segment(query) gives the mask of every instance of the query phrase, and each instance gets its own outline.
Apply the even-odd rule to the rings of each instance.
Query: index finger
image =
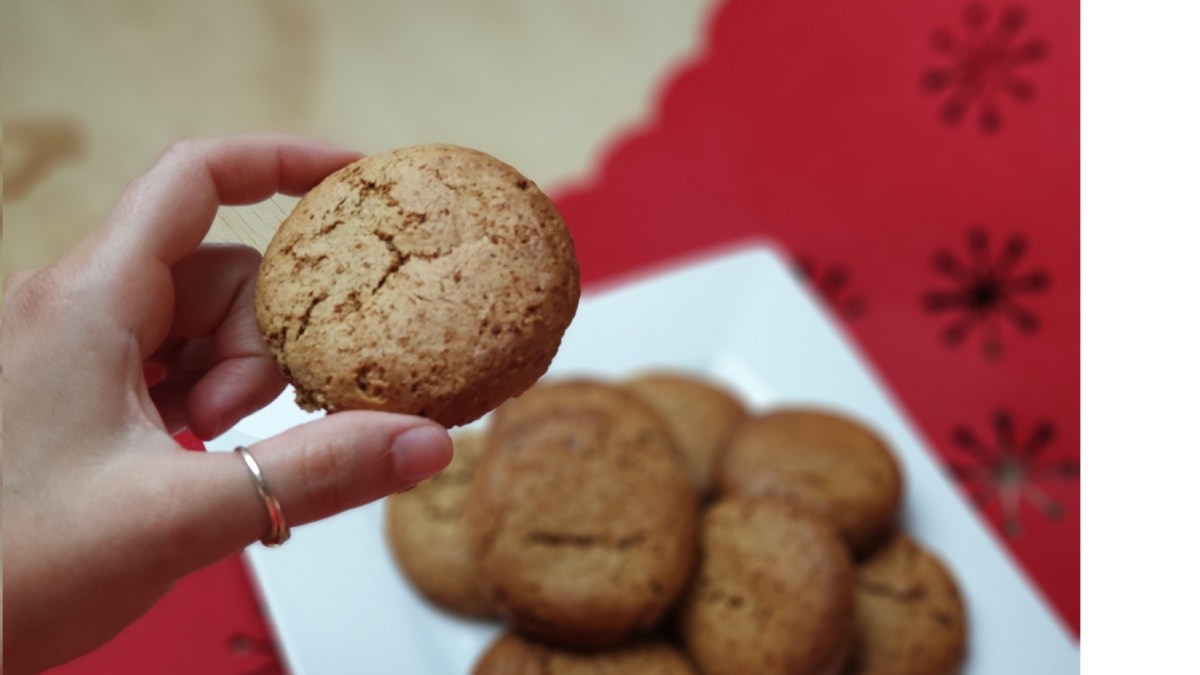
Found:
[[[125,263],[144,265],[157,261],[169,267],[199,245],[211,226],[219,206],[251,203],[263,200],[277,192],[293,195],[303,194],[332,172],[359,158],[361,154],[303,138],[277,135],[257,135],[217,139],[190,140],[178,142],[169,147],[152,169],[128,187],[103,230],[100,245],[106,253]]]

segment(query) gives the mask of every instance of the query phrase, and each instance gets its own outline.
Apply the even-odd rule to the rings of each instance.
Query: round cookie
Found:
[[[476,470],[466,507],[468,528],[485,580],[502,615],[519,630],[559,646],[595,648],[609,646],[656,624],[686,585],[695,555],[695,497],[664,423],[645,403],[623,389],[599,383],[575,381],[535,387],[497,409],[486,437],[486,451]]]
[[[503,635],[489,647],[473,670],[473,675],[622,675],[628,673],[643,675],[696,675],[697,671],[682,652],[667,643],[647,641],[631,643],[607,650],[591,652],[571,651],[550,647],[512,633]]]
[[[900,506],[902,480],[898,465],[890,450],[873,432],[850,420],[821,411],[795,409],[777,411],[751,420],[742,426],[731,440],[718,470],[718,489],[723,493],[765,494],[787,496],[829,518],[857,554],[864,554],[890,530]]]
[[[627,382],[626,386],[648,403],[663,417],[676,441],[693,486],[701,498],[710,492],[715,468],[719,454],[739,425],[746,420],[747,412],[737,398],[714,384],[690,375],[662,371],[643,374]]]
[[[706,511],[701,521],[700,561],[696,576],[679,609],[679,630],[688,653],[705,675],[741,675],[749,673],[765,675],[836,675],[845,662],[854,637],[854,572],[847,550],[831,525],[823,518],[789,500],[780,498],[736,496],[722,498]]]
[[[937,558],[903,535],[896,535],[859,566],[857,573],[857,613],[858,635],[846,675],[949,675],[958,672],[965,655],[966,634],[964,605],[953,577]]]
[[[483,592],[478,562],[470,550],[463,513],[470,482],[483,449],[482,433],[476,432],[460,432],[453,435],[454,455],[450,465],[438,475],[406,492],[390,495],[385,501],[385,532],[393,558],[413,586],[429,600],[450,611],[473,616],[492,617],[496,613]]]
[[[268,247],[258,275],[255,300],[259,328],[305,410],[371,409],[422,415],[449,426],[470,422],[531,385],[545,372],[577,307],[580,280],[570,235],[551,201],[530,181],[509,166],[484,153],[450,145],[429,145],[401,149],[367,157],[334,173],[309,192],[284,221]]]

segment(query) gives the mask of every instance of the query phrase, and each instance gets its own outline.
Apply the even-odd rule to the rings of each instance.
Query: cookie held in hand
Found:
[[[448,426],[468,423],[531,386],[547,369],[575,312],[579,295],[579,274],[570,235],[551,201],[529,180],[509,166],[482,152],[449,145],[426,145],[369,156],[334,173],[309,192],[284,221],[265,252],[255,288],[258,326],[304,410],[368,409],[421,415]]]

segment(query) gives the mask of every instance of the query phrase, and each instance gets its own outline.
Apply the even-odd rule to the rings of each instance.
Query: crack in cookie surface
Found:
[[[365,408],[442,415],[453,424],[472,420],[530,384],[545,371],[578,300],[578,274],[569,235],[547,197],[509,167],[481,153],[451,146],[424,146],[370,156],[333,174],[305,197],[281,227],[262,280],[268,305],[261,317],[263,331],[295,388],[321,389],[327,409]],[[370,362],[383,374],[360,387],[359,370]],[[326,298],[314,303],[314,292]]]
[[[554,548],[581,548],[612,549],[624,551],[644,544],[647,536],[644,530],[620,537],[598,534],[569,533],[538,530],[529,533],[524,537],[529,544]]]

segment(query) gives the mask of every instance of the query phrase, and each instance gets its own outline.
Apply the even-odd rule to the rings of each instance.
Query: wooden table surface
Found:
[[[359,0],[335,3],[312,0],[161,2],[150,0],[14,0],[6,3],[0,27],[0,50],[5,66],[0,98],[4,106],[4,273],[44,264],[58,256],[104,219],[125,184],[150,165],[165,145],[180,137],[270,130],[312,134],[366,152],[432,141],[452,142],[489,151],[519,168],[544,187],[585,174],[608,139],[645,117],[655,84],[698,44],[709,7],[705,0],[587,2],[546,0],[445,0],[435,3]],[[222,210],[209,239],[244,242],[262,249],[294,200],[279,197],[257,206]]]

